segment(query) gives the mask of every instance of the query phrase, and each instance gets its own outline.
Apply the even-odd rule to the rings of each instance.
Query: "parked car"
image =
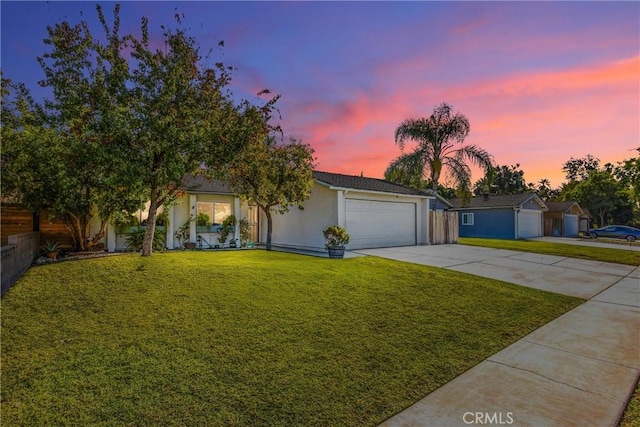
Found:
[[[606,227],[590,230],[589,229],[587,237],[594,238],[601,237],[616,238],[620,238],[632,242],[639,238],[640,238],[640,229],[628,226],[616,225],[611,225]]]

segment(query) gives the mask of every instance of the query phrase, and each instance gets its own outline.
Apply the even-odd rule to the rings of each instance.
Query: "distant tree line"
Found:
[[[562,165],[566,180],[560,187],[552,188],[548,179],[542,179],[535,183],[526,182],[524,171],[518,165],[494,165],[492,156],[480,147],[473,145],[462,145],[470,130],[469,120],[460,113],[453,113],[450,105],[444,103],[435,108],[431,117],[404,120],[395,131],[395,142],[404,151],[407,141],[415,142],[413,148],[392,161],[385,172],[385,179],[417,189],[431,189],[446,198],[463,197],[486,194],[505,195],[535,192],[545,201],[576,201],[593,215],[596,223],[600,226],[613,223],[640,225],[640,147],[635,148],[639,155],[614,164],[608,163],[601,167],[599,159],[590,154],[580,158],[571,158]],[[472,185],[470,181],[471,174],[467,162],[481,167],[486,174]],[[441,184],[445,171],[452,180],[453,187]]]

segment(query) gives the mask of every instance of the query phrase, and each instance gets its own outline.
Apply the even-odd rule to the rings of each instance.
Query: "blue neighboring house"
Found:
[[[519,239],[543,236],[543,212],[548,210],[544,202],[534,193],[513,195],[487,195],[475,197],[468,199],[451,199],[452,210],[457,211],[459,219],[459,237],[467,237],[511,239]]]

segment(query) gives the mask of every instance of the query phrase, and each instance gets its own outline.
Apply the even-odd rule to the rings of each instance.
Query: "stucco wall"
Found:
[[[303,211],[293,206],[287,214],[273,214],[273,224],[272,245],[283,246],[320,251],[325,251],[322,231],[332,225],[345,226],[346,208],[345,199],[353,199],[387,201],[402,201],[416,203],[416,239],[418,244],[428,244],[429,240],[428,229],[428,218],[429,204],[427,199],[421,198],[361,192],[353,190],[345,191],[333,190],[321,184],[315,184],[311,192],[311,196],[303,205]],[[266,217],[261,213],[261,241],[265,243],[267,228]]]
[[[463,210],[459,211],[459,233],[460,237],[497,238],[510,239],[514,239],[515,225],[515,217],[513,208],[505,209],[477,210]],[[463,225],[462,218],[465,213],[474,213],[474,225]]]
[[[277,245],[294,247],[311,250],[324,250],[324,238],[321,232],[327,227],[338,223],[337,204],[338,206],[337,192],[321,185],[315,184],[312,189],[310,198],[303,203],[303,211],[294,205],[286,214],[273,214],[273,221],[272,244]],[[261,212],[261,241],[266,243],[267,225],[266,216]]]

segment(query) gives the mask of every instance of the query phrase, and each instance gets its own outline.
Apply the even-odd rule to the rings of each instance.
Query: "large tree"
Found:
[[[632,204],[629,195],[629,190],[609,172],[605,170],[592,170],[585,180],[580,181],[570,193],[571,198],[579,202],[581,206],[586,207],[590,212],[598,217],[598,225],[603,226],[609,223],[614,222],[625,223],[631,219],[632,213]]]
[[[427,176],[435,193],[443,173],[446,170],[459,187],[470,187],[471,173],[468,162],[486,169],[492,167],[492,156],[483,149],[475,145],[466,145],[460,146],[471,130],[468,118],[460,113],[453,114],[451,105],[444,103],[434,109],[433,113],[429,118],[408,119],[401,123],[395,131],[395,142],[404,151],[408,140],[417,143],[410,153],[404,153],[390,164],[385,173],[385,178],[403,183],[419,182]]]
[[[559,197],[560,191],[559,189],[554,189],[552,188],[549,180],[545,178],[539,180],[537,184],[534,187],[537,194],[544,202],[548,200],[552,201]]]
[[[639,156],[628,159],[626,159],[619,163],[613,170],[615,176],[625,187],[629,189],[629,194],[635,210],[635,220],[640,223],[640,146],[636,150]]]
[[[312,174],[314,166],[313,149],[309,146],[292,139],[288,144],[277,144],[274,138],[270,137],[260,141],[255,141],[246,148],[242,153],[228,168],[227,177],[234,191],[245,200],[259,207],[264,213],[267,219],[267,232],[266,249],[271,251],[273,223],[273,214],[282,214],[288,211],[291,206],[300,205],[309,198],[313,180]]]
[[[600,161],[599,159],[590,154],[588,154],[581,158],[571,158],[563,164],[562,169],[565,173],[566,178],[568,182],[572,182],[581,181],[587,179],[591,171],[599,169]]]
[[[507,166],[505,165],[493,167],[485,176],[474,184],[474,194],[479,195],[483,194],[508,195],[525,193],[534,190],[533,184],[528,184],[524,178],[524,171],[519,169],[520,164]]]
[[[2,138],[3,142],[2,181],[2,194],[11,194],[16,201],[34,210],[47,209],[50,213],[64,219],[70,230],[76,250],[90,249],[98,244],[104,235],[108,221],[115,212],[137,208],[140,204],[137,185],[127,179],[128,166],[126,160],[117,148],[127,131],[119,124],[128,122],[122,109],[117,108],[119,102],[116,88],[123,83],[120,70],[124,63],[112,53],[121,48],[122,39],[117,34],[117,22],[106,44],[101,44],[92,37],[86,24],[71,25],[64,22],[48,28],[48,38],[43,41],[50,50],[37,59],[46,75],[39,85],[50,88],[53,96],[42,104],[35,102],[24,85],[3,79],[3,91]],[[96,213],[101,221],[98,231],[91,236],[90,221]],[[97,56],[91,53],[100,52]]]
[[[203,167],[214,170],[231,161],[264,126],[262,119],[270,110],[277,97],[259,107],[245,101],[234,105],[229,88],[232,69],[201,55],[195,39],[182,29],[173,30],[162,26],[161,49],[153,48],[147,19],[143,17],[139,36],[119,34],[119,7],[115,5],[113,24],[108,24],[99,5],[96,9],[105,37],[94,37],[86,21],[74,26],[64,22],[49,28],[49,38],[44,42],[52,49],[39,59],[46,77],[42,84],[52,89],[53,97],[45,102],[44,114],[44,120],[36,123],[41,133],[47,131],[47,138],[35,137],[26,127],[14,126],[17,151],[22,150],[19,140],[26,137],[35,148],[30,150],[46,160],[46,150],[52,152],[44,172],[30,177],[27,168],[22,168],[21,182],[34,181],[36,190],[45,187],[61,201],[59,210],[63,210],[84,230],[95,208],[106,209],[103,225],[111,213],[129,209],[122,201],[150,200],[147,224],[154,225],[158,208],[173,202],[186,174],[199,172]],[[154,227],[148,226],[142,248],[142,256],[151,255]],[[177,14],[178,29],[182,24]]]
[[[183,30],[163,30],[164,49],[154,49],[151,44],[146,20],[142,20],[142,39],[131,37],[132,51],[132,70],[129,81],[131,105],[135,118],[131,126],[134,135],[127,148],[131,154],[132,167],[147,192],[150,203],[147,220],[148,224],[154,224],[158,208],[173,201],[185,175],[198,173],[204,165],[215,170],[230,161],[242,150],[247,141],[242,137],[245,121],[242,116],[253,108],[248,104],[238,107],[233,104],[226,89],[231,79],[228,68],[220,62],[210,67],[203,63],[195,40]],[[149,256],[152,252],[154,227],[147,227],[142,247],[142,256]]]

